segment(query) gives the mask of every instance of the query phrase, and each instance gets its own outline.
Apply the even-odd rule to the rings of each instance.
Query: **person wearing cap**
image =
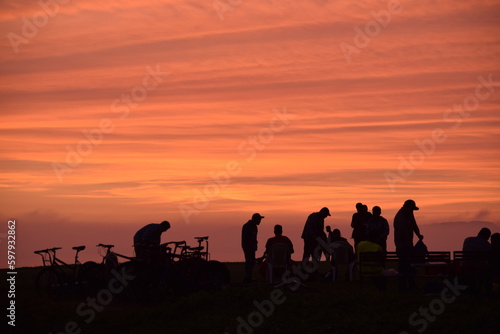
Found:
[[[310,214],[307,219],[301,237],[304,241],[304,251],[302,261],[305,262],[309,261],[310,256],[319,262],[321,256],[321,252],[315,255],[315,249],[319,246],[318,237],[326,242],[327,238],[324,229],[324,219],[329,216],[331,216],[329,209],[327,207],[323,207],[319,212],[315,212]]]
[[[394,239],[399,262],[399,266],[398,270],[400,274],[399,285],[400,290],[414,289],[416,287],[410,261],[410,255],[413,249],[413,234],[417,235],[420,241],[424,238],[421,234],[414,215],[414,211],[419,209],[414,201],[410,199],[404,202],[404,205],[397,213],[394,219]]]
[[[251,220],[244,224],[242,230],[242,248],[244,252],[245,260],[245,275],[244,282],[249,284],[252,280],[252,273],[256,258],[255,255],[256,254],[258,241],[257,242],[258,226],[264,217],[258,213],[254,213]]]
[[[159,246],[161,242],[161,237],[162,233],[168,230],[171,226],[168,221],[164,221],[156,225],[155,223],[149,224],[143,227],[136,232],[133,238],[134,246],[135,253],[137,258],[142,259],[148,247],[155,246]]]

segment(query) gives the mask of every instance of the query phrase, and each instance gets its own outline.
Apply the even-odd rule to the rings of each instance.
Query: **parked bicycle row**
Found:
[[[208,236],[194,238],[198,241],[198,246],[189,246],[186,241],[173,241],[162,244],[143,238],[133,238],[138,242],[134,244],[136,256],[127,256],[113,251],[114,245],[106,244],[97,244],[98,252],[102,258],[101,262],[89,261],[82,264],[79,260],[79,253],[85,250],[85,246],[72,247],[75,251],[74,262],[70,264],[57,257],[57,251],[62,248],[55,247],[33,252],[41,256],[44,267],[37,276],[35,286],[38,293],[43,296],[56,299],[76,295],[94,295],[107,286],[110,280],[118,275],[125,275],[133,278],[119,295],[125,298],[135,300],[149,300],[186,295],[194,291],[204,289],[221,289],[230,283],[229,272],[225,265],[218,261],[210,260]]]

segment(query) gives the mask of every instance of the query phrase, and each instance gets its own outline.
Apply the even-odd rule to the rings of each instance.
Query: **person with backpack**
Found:
[[[411,267],[411,259],[413,252],[413,235],[416,234],[420,241],[425,237],[421,234],[414,215],[414,211],[419,210],[414,200],[408,199],[397,213],[394,219],[394,239],[399,262],[398,270],[400,275],[399,282],[399,287],[400,291],[403,291],[411,289],[416,289],[415,274]]]

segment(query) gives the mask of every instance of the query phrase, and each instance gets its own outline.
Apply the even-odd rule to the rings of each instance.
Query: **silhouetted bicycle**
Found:
[[[196,272],[194,278],[195,285],[197,289],[222,289],[230,284],[230,276],[226,265],[218,261],[210,260],[210,254],[208,251],[209,244],[208,242],[209,236],[203,237],[195,237],[198,243],[198,247],[193,247],[185,246],[183,255],[184,265],[188,267],[192,267],[196,268]],[[205,241],[205,246],[200,245]]]
[[[41,255],[44,267],[37,276],[35,284],[36,291],[43,297],[56,298],[69,294],[78,293],[81,291],[81,287],[79,279],[79,274],[87,269],[82,266],[78,258],[79,252],[84,250],[86,246],[79,246],[71,248],[76,251],[75,252],[74,264],[70,265],[56,257],[56,251],[62,248],[58,247],[35,251],[34,253],[39,255]]]
[[[84,267],[79,276],[79,280],[83,288],[83,292],[87,295],[94,295],[101,289],[106,287],[111,278],[113,277],[112,272],[114,270],[118,270],[119,263],[118,262],[118,258],[123,258],[129,261],[134,261],[135,258],[127,256],[111,251],[114,245],[103,244],[99,243],[96,247],[98,247],[98,254],[102,257],[102,261],[99,263],[92,261],[85,262],[82,267]]]
[[[120,265],[120,273],[123,269],[127,274],[135,276],[134,280],[127,288],[127,293],[135,299],[148,301],[167,297],[177,298],[198,290],[215,289],[221,289],[228,285],[230,280],[229,272],[225,265],[217,261],[207,261],[208,252],[203,252],[203,247],[188,247],[185,241],[179,242],[170,242],[157,246],[151,246],[146,252],[150,255],[145,259],[126,262]],[[209,237],[200,237],[198,241],[207,241]]]
[[[197,240],[199,246],[195,247],[186,246],[186,255],[188,255],[192,257],[198,257],[203,259],[207,261],[209,261],[210,255],[208,249],[209,244],[208,242],[209,236],[204,236],[206,237],[195,237],[193,238]],[[205,242],[205,246],[202,245],[203,242]]]

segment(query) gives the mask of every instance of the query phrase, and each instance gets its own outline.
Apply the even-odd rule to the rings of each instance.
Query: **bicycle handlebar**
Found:
[[[204,241],[209,239],[209,236],[206,236],[202,237],[193,237],[199,241]]]
[[[34,251],[35,254],[46,253],[50,252],[51,251],[53,252],[57,250],[62,249],[61,247],[53,247],[55,248],[46,249],[42,250]]]

